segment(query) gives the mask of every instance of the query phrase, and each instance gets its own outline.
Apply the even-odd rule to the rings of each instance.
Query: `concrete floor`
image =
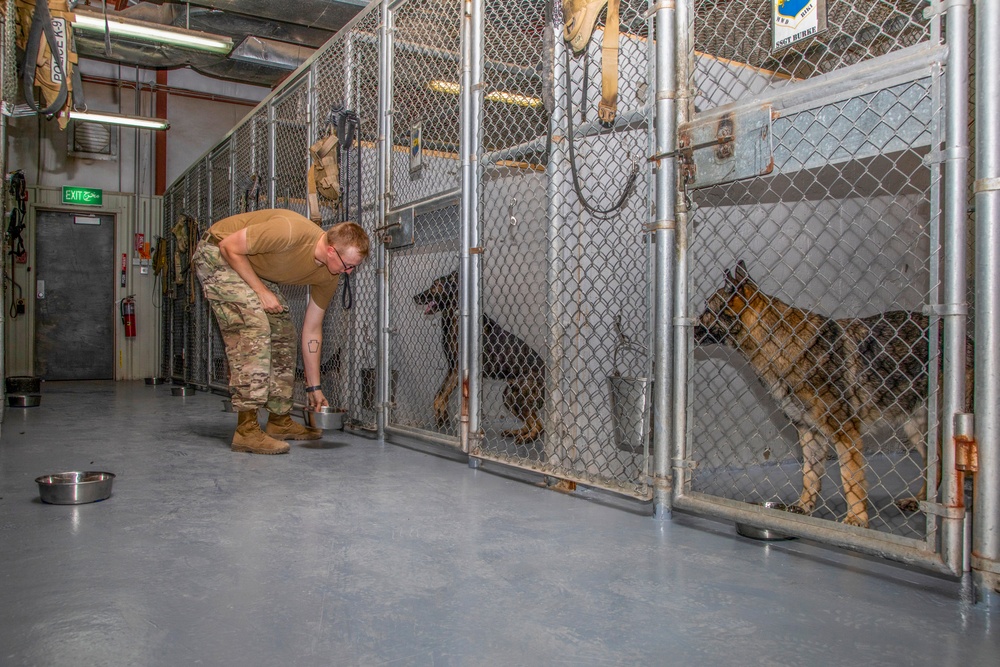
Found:
[[[0,662],[4,666],[358,665],[1000,665],[1000,616],[964,603],[962,583],[802,541],[762,543],[737,536],[731,524],[678,514],[664,523],[643,514],[647,509],[597,492],[578,498],[543,489],[497,466],[476,470],[427,446],[401,446],[337,431],[276,458],[231,453],[228,446],[236,415],[223,412],[219,395],[171,396],[170,387],[140,383],[44,383],[41,407],[8,409],[0,434]],[[111,499],[90,505],[56,506],[39,502],[35,476],[82,468],[118,474]]]

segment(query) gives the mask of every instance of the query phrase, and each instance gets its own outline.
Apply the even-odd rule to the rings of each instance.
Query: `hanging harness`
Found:
[[[608,8],[602,48],[602,98],[598,110],[599,119],[609,126],[616,116],[619,31],[619,0],[564,0],[563,6],[564,26],[564,38],[574,53],[584,52],[591,38],[595,23],[606,3]],[[619,215],[630,196],[635,191],[639,170],[639,162],[634,158],[623,188],[614,203],[609,208],[600,208],[587,200],[580,181],[576,158],[571,66],[572,57],[570,50],[566,50],[564,71],[565,85],[565,103],[568,132],[568,153],[572,184],[579,201],[586,211],[598,219],[610,219]],[[584,81],[587,77],[589,59],[584,57]],[[547,9],[547,21],[551,21],[551,5]],[[581,98],[586,103],[586,93]]]
[[[74,103],[74,87],[76,91],[75,103],[82,104],[82,85],[79,71],[76,66],[77,56],[73,42],[72,23],[75,15],[69,10],[66,0],[51,0],[51,10],[49,0],[16,0],[17,26],[17,44],[21,52],[21,73],[23,92],[27,105],[39,114],[52,117],[63,109],[68,110]],[[36,101],[34,91],[36,85],[40,87],[45,109]],[[70,118],[67,113],[58,115],[60,127],[64,128]],[[54,24],[53,14],[58,21]]]
[[[319,205],[319,196],[323,196],[338,209],[337,221],[344,222],[351,219],[351,190],[352,186],[351,163],[351,152],[356,143],[357,154],[356,185],[356,221],[360,224],[362,213],[362,179],[360,119],[357,113],[341,106],[336,106],[331,109],[326,122],[326,135],[310,147],[312,162],[308,174],[308,199],[309,217],[318,224],[323,223]],[[344,273],[343,278],[342,306],[345,311],[353,307],[353,292],[350,274]],[[342,163],[346,168],[340,169]]]

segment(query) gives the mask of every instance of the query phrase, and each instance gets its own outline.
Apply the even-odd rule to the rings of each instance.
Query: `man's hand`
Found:
[[[258,293],[258,296],[265,312],[272,313],[280,313],[285,309],[271,290],[265,288],[262,292]]]
[[[329,404],[322,391],[323,390],[317,390],[307,394],[309,407],[316,408],[323,406],[328,406]]]

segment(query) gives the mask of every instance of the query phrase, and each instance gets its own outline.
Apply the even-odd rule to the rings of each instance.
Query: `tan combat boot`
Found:
[[[232,451],[239,452],[247,452],[257,454],[283,454],[289,451],[288,445],[273,438],[261,431],[257,417],[257,410],[243,411],[238,413],[238,426],[234,435],[231,447]]]
[[[302,425],[292,420],[287,414],[281,415],[270,413],[268,421],[265,427],[266,434],[277,440],[312,440],[319,439],[322,435],[322,430]]]

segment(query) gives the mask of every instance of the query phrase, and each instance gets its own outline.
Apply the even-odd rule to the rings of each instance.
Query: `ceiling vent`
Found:
[[[92,122],[71,120],[68,129],[68,155],[78,159],[114,160],[118,155],[118,129],[105,124]]]

